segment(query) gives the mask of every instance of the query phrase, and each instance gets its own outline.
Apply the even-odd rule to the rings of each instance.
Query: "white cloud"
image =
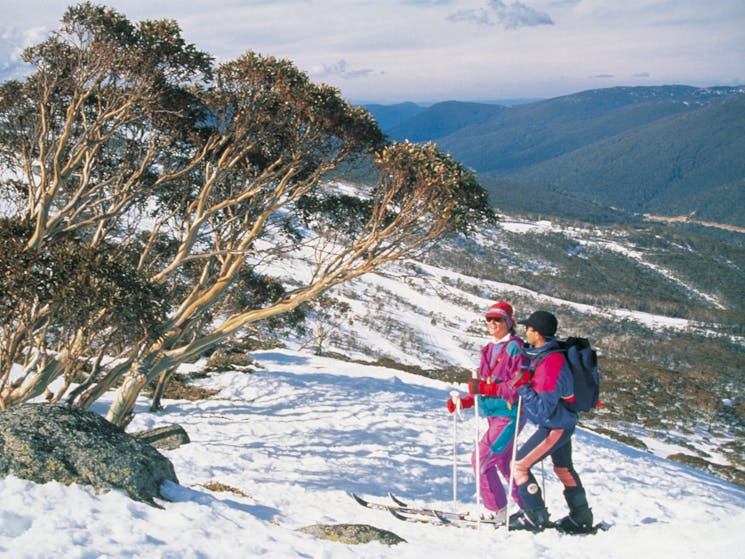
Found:
[[[248,50],[289,59],[312,78],[339,88],[345,98],[355,101],[395,102],[400,101],[482,100],[521,97],[549,97],[601,86],[677,83],[693,85],[736,84],[745,74],[745,3],[741,0],[544,0],[355,0],[161,0],[104,0],[133,21],[164,18],[177,19],[186,40],[222,61],[236,58]],[[0,72],[17,71],[20,49],[28,44],[33,30],[56,28],[64,11],[74,0],[3,0],[3,35],[0,39]],[[616,76],[602,80],[592,77],[603,74]]]
[[[14,79],[18,79],[27,74],[30,69],[21,59],[22,53],[25,48],[43,40],[49,31],[42,27],[32,27],[27,29],[23,29],[13,26],[4,25],[0,27],[0,80]]]
[[[6,26],[0,26],[0,70],[4,71],[13,65],[17,63],[22,49],[22,33],[17,28]]]
[[[347,61],[342,59],[335,63],[328,65],[323,65],[312,73],[317,76],[323,78],[325,77],[336,76],[346,79],[350,79],[366,77],[375,72],[371,69],[355,69],[349,68]]]
[[[478,25],[499,26],[505,29],[516,29],[522,27],[542,25],[553,25],[554,23],[551,17],[546,13],[538,11],[520,2],[514,2],[508,5],[500,0],[488,0],[487,6],[474,9],[459,10],[447,18],[451,21],[472,23]]]

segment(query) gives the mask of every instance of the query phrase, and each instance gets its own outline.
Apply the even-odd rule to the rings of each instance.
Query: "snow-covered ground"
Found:
[[[253,354],[261,368],[253,372],[223,372],[195,382],[220,390],[219,395],[205,401],[166,401],[166,411],[150,414],[146,400],[141,401],[129,432],[177,422],[185,428],[193,442],[171,451],[163,451],[174,464],[181,485],[166,484],[163,491],[171,499],[159,509],[133,501],[116,491],[98,494],[90,488],[56,484],[37,485],[11,476],[0,480],[0,556],[11,558],[208,558],[256,557],[444,559],[474,557],[579,559],[657,557],[740,558],[745,547],[745,491],[711,476],[580,429],[575,436],[575,460],[596,517],[612,527],[596,536],[568,536],[549,531],[537,535],[485,528],[477,531],[402,522],[384,512],[361,508],[347,492],[383,497],[389,490],[414,503],[425,503],[445,508],[453,507],[453,433],[456,426],[458,509],[475,509],[474,480],[468,464],[476,427],[471,409],[456,424],[444,405],[452,386],[442,382],[388,369],[318,357],[300,351],[276,350]],[[407,542],[390,547],[375,542],[356,546],[317,539],[294,530],[315,523],[365,523],[395,532]],[[559,483],[547,463],[545,470],[546,501],[554,518],[566,513]],[[237,491],[209,491],[203,485],[221,482]],[[107,401],[101,401],[95,410],[103,412]]]

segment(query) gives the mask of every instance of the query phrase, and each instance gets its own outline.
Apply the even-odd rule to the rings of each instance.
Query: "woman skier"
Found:
[[[500,471],[508,485],[510,476],[510,464],[516,429],[522,429],[526,419],[517,417],[517,394],[512,384],[524,363],[522,340],[515,333],[515,325],[512,306],[503,300],[491,306],[485,314],[487,329],[493,340],[482,348],[478,376],[469,383],[469,394],[460,399],[460,407],[466,409],[474,406],[474,396],[479,397],[479,409],[487,418],[488,427],[478,444],[478,452],[474,450],[472,459],[475,475],[479,476],[481,497],[484,506],[489,512],[484,518],[499,520],[506,516],[507,497],[499,475]],[[522,502],[514,483],[512,497],[521,509]],[[457,406],[451,397],[447,402],[448,412],[453,413]]]

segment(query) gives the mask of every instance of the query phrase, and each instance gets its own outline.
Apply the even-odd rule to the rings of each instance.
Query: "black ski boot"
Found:
[[[522,510],[515,514],[510,516],[509,525],[509,530],[528,530],[534,532],[539,532],[553,525],[549,520],[549,515],[542,496],[540,488],[532,474],[529,474],[529,478],[527,482],[517,486],[518,494],[522,502],[523,506]]]
[[[547,509],[543,508],[530,510],[522,510],[510,516],[509,525],[509,530],[525,530],[533,532],[540,532],[547,528],[552,526]]]
[[[593,514],[587,503],[585,492],[582,487],[569,487],[564,490],[564,495],[570,511],[570,514],[556,523],[557,529],[565,533],[580,534],[595,533]]]

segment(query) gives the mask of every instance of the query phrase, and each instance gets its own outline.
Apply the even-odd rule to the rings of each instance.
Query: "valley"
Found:
[[[373,115],[381,118],[381,127],[393,140],[432,141],[478,174],[494,204],[506,211],[530,211],[599,222],[632,221],[645,214],[673,217],[695,213],[697,221],[745,228],[745,135],[745,86],[700,88],[681,85],[642,87],[618,87],[593,90],[511,106],[450,101],[416,109],[412,104],[369,107]]]

